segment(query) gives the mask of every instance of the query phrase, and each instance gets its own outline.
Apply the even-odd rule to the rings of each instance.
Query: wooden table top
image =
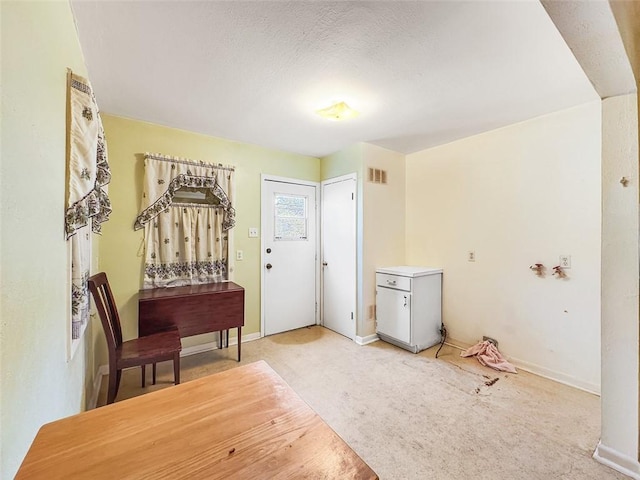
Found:
[[[231,281],[213,283],[173,287],[146,289],[139,290],[138,301],[143,301],[177,297],[200,295],[225,292],[238,291],[244,291],[243,287]]]
[[[260,479],[265,478],[350,479],[378,479],[377,475],[264,361],[260,361],[79,414],[44,425],[39,431],[18,472],[16,479],[46,478],[119,479]]]

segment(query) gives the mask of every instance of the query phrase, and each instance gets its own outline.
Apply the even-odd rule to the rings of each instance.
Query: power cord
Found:
[[[441,323],[440,334],[441,332],[442,339],[439,347],[435,355],[435,358],[438,358],[438,354],[439,354],[442,348],[445,343],[447,336],[447,331],[443,323]]]

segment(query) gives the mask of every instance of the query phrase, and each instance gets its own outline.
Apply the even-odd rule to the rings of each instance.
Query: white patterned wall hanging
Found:
[[[65,232],[67,240],[72,239],[72,338],[79,338],[83,327],[87,323],[89,314],[89,299],[87,281],[90,272],[91,232],[101,233],[101,224],[108,220],[111,210],[110,202],[105,189],[111,178],[107,157],[107,150],[104,132],[96,101],[89,80],[68,71],[67,140],[67,173],[68,177],[65,222]]]

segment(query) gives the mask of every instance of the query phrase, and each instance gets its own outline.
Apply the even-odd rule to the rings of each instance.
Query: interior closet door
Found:
[[[356,331],[356,297],[357,293],[356,262],[356,178],[354,174],[322,182],[322,300],[323,325],[351,339],[355,339]]]

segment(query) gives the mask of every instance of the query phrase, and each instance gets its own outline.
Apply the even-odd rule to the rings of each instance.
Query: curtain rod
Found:
[[[198,160],[192,160],[184,158],[168,156],[160,154],[155,154],[146,152],[145,155],[145,159],[150,158],[155,160],[178,163],[182,164],[208,167],[218,169],[231,171],[235,171],[235,168],[231,166],[225,166],[221,164],[214,164]]]

